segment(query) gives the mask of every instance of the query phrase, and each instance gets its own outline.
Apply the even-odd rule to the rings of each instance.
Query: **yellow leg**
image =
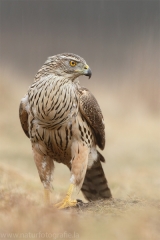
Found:
[[[45,189],[44,187],[44,201],[46,205],[50,204],[50,190],[49,189]]]
[[[55,208],[56,206],[59,210],[60,209],[76,206],[77,204],[77,200],[71,200],[71,196],[73,192],[74,188],[74,184],[70,184],[70,185],[65,198],[59,203],[55,204]]]

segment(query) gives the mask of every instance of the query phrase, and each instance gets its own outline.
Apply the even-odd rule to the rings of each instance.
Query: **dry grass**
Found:
[[[0,146],[0,233],[21,233],[26,234],[24,239],[30,239],[28,233],[35,234],[34,239],[47,238],[44,233],[52,234],[52,239],[58,239],[71,238],[70,234],[77,239],[121,239],[126,240],[131,239],[159,239],[160,233],[160,177],[159,173],[160,163],[160,129],[158,111],[153,113],[148,106],[144,98],[142,102],[140,100],[132,101],[129,105],[124,95],[117,97],[116,92],[111,92],[108,90],[100,95],[93,91],[98,98],[106,119],[107,146],[104,152],[107,161],[104,167],[112,192],[114,198],[109,201],[98,201],[83,205],[76,208],[63,211],[59,211],[54,208],[53,204],[63,197],[69,184],[69,173],[67,169],[59,164],[56,165],[54,181],[54,191],[52,195],[52,204],[47,207],[43,205],[43,189],[38,176],[36,168],[33,161],[31,149],[29,141],[22,132],[18,117],[18,107],[20,99],[26,91],[29,84],[17,82],[13,76],[14,86],[10,80],[11,76],[1,76],[0,82],[0,93],[1,99],[0,106],[1,110],[0,127],[1,131]],[[6,239],[13,239],[9,235]],[[83,198],[79,194],[77,198]],[[20,240],[24,237],[21,234]]]

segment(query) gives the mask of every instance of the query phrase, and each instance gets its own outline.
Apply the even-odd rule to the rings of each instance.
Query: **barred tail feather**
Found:
[[[97,161],[94,162],[91,168],[87,170],[83,184],[81,190],[85,198],[89,201],[94,201],[100,199],[104,199],[111,198],[112,196],[111,192],[108,186],[108,183],[103,170],[101,163],[101,161],[105,161],[102,155],[98,152],[98,157]]]

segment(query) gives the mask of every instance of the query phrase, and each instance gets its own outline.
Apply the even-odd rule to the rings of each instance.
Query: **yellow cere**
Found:
[[[86,64],[84,68],[87,69],[90,67]]]

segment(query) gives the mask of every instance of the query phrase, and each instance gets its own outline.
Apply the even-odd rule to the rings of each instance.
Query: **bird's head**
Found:
[[[70,53],[62,53],[48,58],[44,65],[46,65],[55,75],[59,76],[63,76],[68,78],[72,80],[72,81],[78,77],[82,75],[88,76],[90,78],[92,74],[91,71],[91,70],[84,59],[77,55]]]

